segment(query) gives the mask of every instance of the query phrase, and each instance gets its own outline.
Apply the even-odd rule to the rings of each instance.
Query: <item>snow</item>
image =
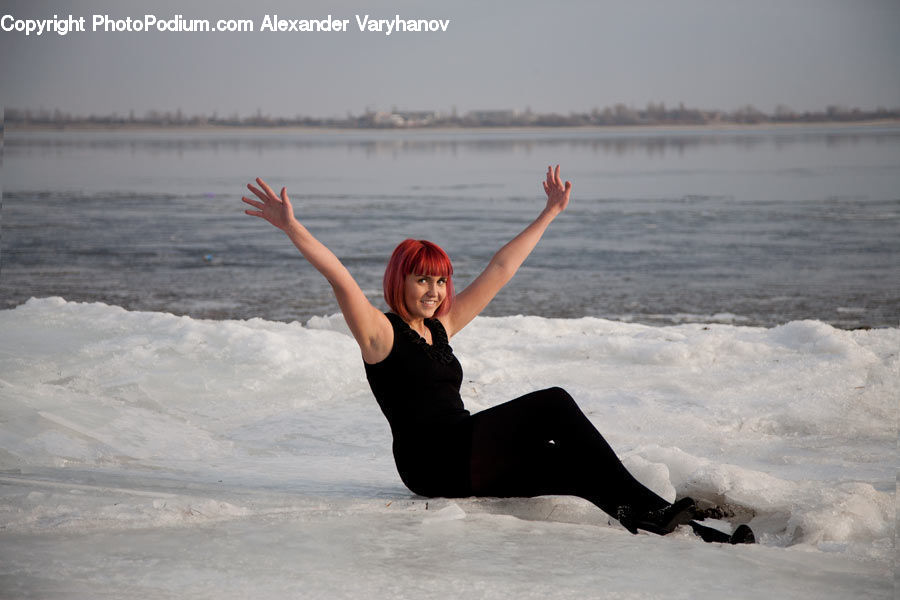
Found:
[[[665,537],[630,534],[589,503],[571,496],[524,499],[424,499],[406,491],[393,467],[389,430],[367,386],[359,353],[340,316],[316,317],[305,324],[262,321],[208,321],[45,297],[0,314],[0,597],[81,598],[127,597],[522,598],[803,598],[894,597],[897,401],[900,384],[900,328],[842,331],[816,321],[793,322],[771,328],[694,324],[660,327],[598,319],[550,319],[528,316],[478,318],[451,342],[464,367],[463,396],[470,411],[479,410],[539,388],[560,385],[569,391],[639,479],[665,497],[688,495],[728,513],[720,528],[748,521],[761,543],[750,547],[703,544],[686,529]]]

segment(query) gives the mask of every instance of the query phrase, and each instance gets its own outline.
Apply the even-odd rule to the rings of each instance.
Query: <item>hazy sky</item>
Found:
[[[0,14],[19,18],[86,17],[87,33],[26,35],[18,32],[0,32],[0,101],[5,107],[60,109],[78,114],[181,109],[187,114],[249,115],[260,109],[271,116],[342,116],[372,108],[459,110],[512,108],[548,112],[584,111],[620,103],[643,108],[649,101],[730,110],[749,104],[770,112],[780,103],[797,110],[821,109],[830,104],[867,108],[900,106],[900,0],[702,0],[542,1],[490,2],[486,0],[427,2],[422,0],[237,2],[233,1],[132,2],[0,0]],[[290,19],[337,17],[350,20],[351,31],[340,33],[259,32],[253,33],[91,33],[92,14],[141,18],[146,12],[167,20],[179,13],[188,19],[252,19],[258,29],[267,13]],[[447,33],[360,33],[354,17],[358,14],[379,18],[451,19]]]

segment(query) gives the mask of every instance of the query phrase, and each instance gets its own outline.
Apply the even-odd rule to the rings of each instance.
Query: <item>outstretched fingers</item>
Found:
[[[264,192],[258,189],[251,184],[247,184],[248,190],[260,199],[264,203],[270,200]]]
[[[563,182],[560,176],[560,166],[556,165],[555,170],[552,166],[548,166],[546,178],[542,183],[544,189],[547,196],[547,207],[559,211],[565,210],[568,204],[572,184],[568,181]]]
[[[265,181],[260,178],[256,178],[256,181],[261,187],[269,197],[277,200],[279,199],[272,189]]]
[[[566,193],[570,191],[572,185],[570,181],[565,181],[564,184],[560,176],[560,165],[557,164],[555,171],[554,178],[556,186]]]
[[[556,164],[555,171],[552,166],[548,166],[545,182],[544,180],[543,184],[545,190],[551,190],[555,188],[564,188],[560,176],[560,166]]]
[[[241,197],[242,201],[247,204],[253,207],[258,210],[244,210],[245,214],[258,217],[264,218],[263,208],[264,210],[264,204],[246,197]]]
[[[571,189],[571,184],[568,180],[564,184],[560,176],[560,165],[556,164],[555,171],[552,166],[548,166],[546,178],[543,184],[544,190],[549,194],[555,190],[563,191],[567,191]]]
[[[287,194],[286,187],[282,187],[280,195],[281,209],[282,213],[282,217],[286,222],[293,219],[293,209]]]
[[[254,209],[243,211],[248,215],[262,218],[279,229],[286,230],[295,220],[292,207],[285,187],[281,187],[280,194],[276,194],[272,188],[261,178],[257,178],[256,183],[259,187],[247,183],[247,188],[257,199],[242,196],[242,201]]]
[[[281,204],[281,199],[273,191],[261,178],[257,178],[256,181],[258,185],[263,189],[261,190],[255,187],[251,184],[247,184],[247,188],[264,203],[273,202],[277,204]]]
[[[257,209],[262,210],[266,206],[262,203],[257,201],[246,197],[242,197],[241,200],[245,203]]]

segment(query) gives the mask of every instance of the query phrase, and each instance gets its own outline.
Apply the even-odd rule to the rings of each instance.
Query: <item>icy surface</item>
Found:
[[[462,392],[469,410],[477,411],[538,388],[560,385],[569,391],[639,479],[667,498],[688,495],[726,512],[719,528],[748,521],[761,543],[750,548],[704,544],[682,529],[670,536],[630,535],[596,508],[576,498],[428,500],[411,494],[398,480],[390,454],[390,433],[366,383],[358,351],[340,316],[314,318],[305,324],[262,321],[206,321],[47,297],[0,314],[0,597],[81,598],[130,597],[177,598],[311,597],[756,598],[892,598],[894,593],[897,408],[900,385],[900,328],[845,332],[812,320],[768,328],[697,324],[657,327],[595,319],[479,318],[451,342],[466,371]]]

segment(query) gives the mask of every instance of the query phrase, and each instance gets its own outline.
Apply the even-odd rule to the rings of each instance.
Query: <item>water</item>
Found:
[[[4,148],[0,307],[13,307],[32,297],[54,296],[206,318],[252,318],[293,321],[338,311],[328,285],[299,255],[285,237],[265,223],[242,215],[244,186],[256,176],[289,188],[298,218],[343,260],[372,300],[383,307],[379,281],[394,245],[406,237],[428,238],[444,246],[454,260],[458,290],[475,277],[497,249],[527,225],[542,208],[540,180],[547,165],[559,163],[574,186],[571,208],[556,221],[519,273],[487,309],[485,315],[593,316],[646,323],[715,322],[770,326],[798,319],[815,319],[843,328],[898,326],[900,312],[900,126],[807,127],[748,130],[609,131],[603,130],[354,132],[231,131],[227,132],[56,132],[7,133]]]

